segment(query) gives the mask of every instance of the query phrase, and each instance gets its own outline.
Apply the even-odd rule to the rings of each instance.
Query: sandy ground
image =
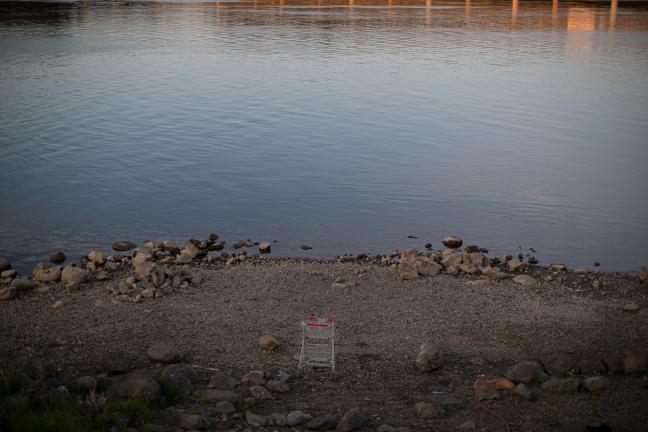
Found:
[[[388,268],[372,264],[276,260],[261,260],[229,267],[203,264],[185,267],[193,274],[203,276],[203,282],[162,298],[136,303],[115,301],[102,287],[113,280],[126,275],[122,271],[73,293],[57,285],[47,294],[31,293],[17,300],[0,302],[0,352],[3,357],[22,355],[41,359],[52,373],[98,373],[105,354],[118,350],[128,353],[132,368],[154,368],[145,353],[149,346],[161,340],[182,349],[191,364],[224,370],[238,377],[254,369],[295,374],[301,338],[300,320],[312,313],[337,317],[337,378],[330,381],[324,373],[310,372],[292,382],[293,391],[260,403],[254,410],[262,414],[300,409],[313,415],[332,413],[340,416],[351,406],[362,406],[373,418],[368,431],[383,423],[419,430],[454,430],[469,419],[476,422],[478,430],[586,430],[587,426],[605,422],[614,430],[648,430],[648,389],[641,377],[610,375],[611,389],[599,395],[584,392],[561,396],[546,394],[534,387],[539,399],[533,402],[509,397],[494,402],[477,402],[471,386],[479,374],[503,374],[512,363],[557,351],[571,353],[575,360],[648,349],[648,287],[629,277],[610,275],[572,275],[545,282],[549,270],[537,268],[535,276],[544,282],[538,287],[523,287],[509,280],[493,281],[474,276],[455,277],[444,275],[398,282]],[[465,408],[442,418],[423,420],[416,417],[415,403],[428,400],[432,391],[452,392],[466,400]],[[435,372],[421,373],[413,365],[420,343],[435,340],[443,346],[444,366]],[[282,348],[274,353],[259,349],[258,337],[269,333],[281,340]],[[359,282],[357,287],[332,288],[332,282],[339,276]],[[637,313],[623,313],[622,306],[631,301],[643,307]],[[59,299],[65,303],[60,309],[50,307]],[[598,288],[591,288],[594,280],[600,281]]]

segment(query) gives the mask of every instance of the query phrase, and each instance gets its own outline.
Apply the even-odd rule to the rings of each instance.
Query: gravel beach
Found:
[[[553,272],[546,267],[530,266],[524,271],[538,283],[528,287],[512,281],[513,273],[500,280],[477,275],[450,276],[445,274],[402,281],[395,277],[394,269],[369,262],[330,262],[256,257],[235,265],[202,262],[178,266],[194,282],[170,295],[136,302],[117,300],[105,287],[132,274],[128,268],[119,268],[102,281],[89,281],[76,291],[54,282],[46,293],[30,293],[14,300],[0,302],[0,342],[2,359],[27,358],[39,360],[50,375],[67,376],[100,375],[106,358],[118,352],[127,360],[129,370],[149,370],[156,374],[162,366],[147,358],[147,349],[157,341],[171,345],[184,354],[184,361],[206,374],[216,369],[240,378],[252,370],[291,374],[290,391],[257,402],[253,411],[263,415],[301,410],[312,415],[333,414],[339,418],[351,407],[360,407],[370,418],[360,430],[375,430],[383,424],[415,430],[453,430],[475,426],[476,430],[584,430],[588,427],[610,426],[612,430],[643,430],[648,424],[646,371],[634,376],[603,369],[610,388],[597,394],[582,390],[559,395],[533,386],[534,400],[525,400],[508,395],[494,400],[477,400],[472,383],[482,374],[505,376],[508,368],[520,360],[537,359],[552,353],[565,353],[574,361],[611,357],[622,359],[630,352],[648,352],[648,288],[635,277],[594,273]],[[307,370],[301,377],[296,375],[301,341],[301,320],[311,314],[336,316],[337,325],[335,378],[320,370]],[[454,395],[462,401],[460,408],[428,418],[417,414],[417,403],[433,400],[435,392]],[[444,359],[442,367],[425,373],[415,369],[414,360],[423,341],[437,343]],[[270,351],[259,348],[259,336],[272,335],[281,343],[278,349]],[[213,430],[244,428],[245,420],[235,416],[222,424],[212,424]],[[638,312],[623,311],[628,302],[639,306]],[[568,373],[582,381],[587,375]],[[183,402],[186,409],[197,408],[189,402]]]

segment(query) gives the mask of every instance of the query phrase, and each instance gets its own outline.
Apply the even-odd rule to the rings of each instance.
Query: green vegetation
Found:
[[[0,432],[84,432],[107,431],[114,427],[121,431],[129,427],[141,428],[156,420],[155,409],[174,403],[181,398],[176,386],[168,382],[161,382],[162,393],[160,397],[150,401],[137,398],[109,401],[93,392],[68,398],[64,393],[57,394],[57,390],[48,389],[45,384],[38,384],[26,389],[20,386],[20,370],[15,367],[2,366],[0,370]]]

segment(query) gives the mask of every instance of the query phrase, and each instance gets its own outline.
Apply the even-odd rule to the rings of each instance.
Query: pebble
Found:
[[[63,301],[59,300],[52,305],[52,308],[56,309],[60,308],[64,305]]]
[[[588,273],[588,270],[586,268],[582,267],[576,267],[572,269],[572,272],[575,274],[584,274]]]

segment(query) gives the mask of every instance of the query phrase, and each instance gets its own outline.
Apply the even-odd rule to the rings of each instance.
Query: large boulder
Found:
[[[147,372],[141,371],[137,371],[126,375],[123,379],[112,385],[110,389],[111,394],[118,397],[129,398],[135,397],[145,399],[154,399],[160,395],[160,386],[152,376]]]
[[[426,257],[419,257],[416,262],[416,270],[419,275],[426,276],[434,276],[440,273],[443,268],[440,264],[436,263],[432,258]]]
[[[136,248],[138,246],[133,243],[129,241],[117,241],[112,244],[112,249],[116,251],[129,251]]]
[[[182,360],[183,354],[179,351],[173,347],[163,343],[156,343],[149,348],[147,352],[149,359],[156,362],[163,363],[176,363]]]
[[[418,369],[423,372],[426,372],[438,369],[442,366],[443,363],[439,345],[435,343],[428,343],[426,342],[421,345],[419,352],[415,361],[415,364]]]
[[[67,285],[83,283],[86,279],[87,275],[86,271],[80,268],[71,266],[65,266],[61,273],[61,281]]]
[[[176,260],[177,263],[187,263],[191,262],[194,258],[200,254],[200,250],[192,241],[187,241],[184,246]]]
[[[397,278],[401,280],[409,280],[418,278],[417,263],[417,255],[418,253],[416,249],[412,248],[402,251],[401,254],[400,259],[395,272]]]
[[[518,275],[513,278],[513,282],[524,286],[533,287],[538,286],[538,282],[536,279],[529,275],[525,274],[521,274],[519,275]]]
[[[461,265],[463,262],[463,254],[460,252],[452,252],[454,253],[444,254],[441,260],[441,264],[446,268],[451,267],[455,267]]]
[[[38,263],[34,268],[32,274],[32,279],[39,282],[58,282],[61,278],[61,271],[58,267],[53,267],[48,264],[42,263]]]

